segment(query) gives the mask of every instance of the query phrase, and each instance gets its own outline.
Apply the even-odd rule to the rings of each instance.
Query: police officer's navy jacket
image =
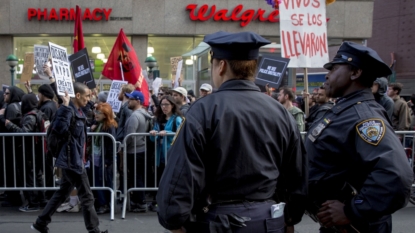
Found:
[[[309,161],[309,195],[313,201],[320,204],[327,200],[338,200],[338,192],[346,182],[358,190],[358,194],[346,201],[344,210],[347,217],[357,226],[364,226],[394,212],[407,204],[413,177],[411,170],[402,145],[395,134],[388,118],[386,111],[375,101],[370,89],[364,89],[350,94],[340,99],[332,109],[327,111],[324,117],[314,123],[306,136],[305,144]]]
[[[196,101],[190,108],[175,140],[168,153],[166,169],[161,180],[157,197],[160,223],[167,229],[178,229],[190,218],[191,212],[200,212],[198,205],[208,195],[214,200],[245,200],[258,201],[272,199],[277,188],[280,199],[288,203],[285,209],[285,223],[292,225],[300,221],[304,211],[304,203],[307,192],[307,161],[302,140],[294,119],[284,108],[280,103],[261,92],[253,82],[245,80],[229,80],[221,85],[218,91]]]
[[[86,119],[85,114],[78,111],[73,103],[70,101],[68,106],[61,105],[56,114],[55,119],[50,127],[55,130],[60,134],[64,135],[65,132],[69,130],[71,133],[71,137],[70,141],[64,144],[56,161],[55,166],[64,169],[68,169],[73,171],[79,174],[82,174],[84,166],[83,161],[83,157],[85,152],[86,132],[86,124],[85,126]],[[70,127],[72,115],[72,111],[75,115],[75,122],[73,127]],[[70,148],[70,154],[68,154],[68,150],[65,149],[68,143]]]

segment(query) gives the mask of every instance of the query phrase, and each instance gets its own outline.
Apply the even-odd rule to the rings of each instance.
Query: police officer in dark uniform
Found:
[[[307,192],[307,161],[302,140],[295,121],[280,103],[261,92],[254,83],[259,47],[271,43],[258,35],[250,32],[232,33],[219,32],[205,36],[204,41],[211,46],[211,68],[213,83],[219,89],[212,94],[198,100],[189,108],[186,119],[182,124],[168,153],[168,162],[159,186],[157,198],[159,209],[159,221],[162,226],[174,232],[216,232],[285,232],[285,225],[293,233],[293,225],[300,221],[304,212]],[[271,218],[271,206],[281,201],[286,203],[283,217]]]
[[[381,233],[392,231],[391,214],[407,204],[413,176],[403,148],[394,132],[386,112],[375,100],[370,88],[377,77],[387,76],[391,74],[391,70],[380,58],[374,50],[352,42],[343,42],[333,60],[323,66],[330,71],[326,76],[325,88],[327,95],[333,98],[339,98],[336,105],[319,120],[313,123],[305,139],[305,144],[309,161],[309,193],[310,199],[307,210],[323,226],[319,232],[341,232],[345,230],[349,232]]]

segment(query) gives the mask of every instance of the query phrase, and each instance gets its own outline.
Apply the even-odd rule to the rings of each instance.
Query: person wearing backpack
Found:
[[[145,155],[146,143],[145,136],[134,136],[126,137],[130,134],[135,133],[145,133],[149,131],[149,124],[151,117],[142,106],[145,100],[142,92],[138,91],[134,91],[130,94],[126,93],[125,95],[129,98],[127,107],[133,111],[125,124],[124,140],[126,140],[127,158],[128,184],[128,188],[135,187],[144,187]],[[130,204],[132,212],[147,212],[147,207],[145,199],[145,191],[134,191],[130,199]]]
[[[26,187],[34,187],[34,181],[33,172],[35,172],[36,186],[39,187],[43,186],[42,173],[43,173],[42,148],[43,144],[41,143],[41,139],[37,142],[36,138],[33,140],[33,136],[24,136],[23,146],[25,158],[23,155],[16,154],[17,175],[19,179],[19,183],[23,185],[23,162],[25,165]],[[22,97],[21,110],[23,116],[20,124],[17,125],[6,119],[5,124],[6,128],[11,132],[22,133],[40,132],[41,117],[37,115],[45,115],[37,109],[38,101],[35,94],[27,94]],[[40,210],[40,204],[45,202],[43,191],[24,191],[24,196],[28,204],[19,208],[20,211],[25,212],[32,212]],[[33,151],[33,142],[35,143],[35,151]],[[36,168],[36,172],[32,170]],[[35,158],[35,161],[32,159]]]
[[[156,186],[158,186],[160,180],[165,168],[167,151],[168,151],[172,143],[174,136],[166,136],[167,133],[175,133],[181,124],[183,120],[183,116],[178,107],[175,103],[174,98],[170,96],[165,96],[161,98],[160,104],[157,108],[155,112],[155,116],[156,120],[154,124],[153,130],[150,131],[150,140],[156,142],[156,154],[157,176],[157,182]],[[157,205],[155,201],[152,204],[153,208],[157,209]]]
[[[99,228],[99,220],[94,205],[94,197],[89,182],[88,176],[85,167],[86,162],[85,153],[87,133],[86,124],[86,117],[81,108],[86,106],[89,100],[91,95],[90,91],[86,85],[78,82],[73,84],[75,96],[72,100],[67,92],[61,97],[62,103],[57,112],[55,118],[52,122],[48,130],[48,142],[51,134],[55,135],[65,142],[58,149],[59,153],[53,154],[56,158],[55,166],[62,169],[62,177],[60,187],[49,201],[43,211],[38,217],[35,223],[30,227],[40,233],[49,233],[47,225],[51,222],[51,218],[58,208],[66,199],[72,190],[76,187],[83,211],[85,226],[88,232],[93,233],[102,233]]]

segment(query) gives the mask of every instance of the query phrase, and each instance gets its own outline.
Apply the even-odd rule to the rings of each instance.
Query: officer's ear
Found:
[[[219,74],[220,76],[224,76],[227,70],[227,68],[228,62],[225,60],[219,60],[218,62],[219,70]]]
[[[362,74],[362,69],[353,69],[352,72],[351,80],[353,81],[359,78]]]

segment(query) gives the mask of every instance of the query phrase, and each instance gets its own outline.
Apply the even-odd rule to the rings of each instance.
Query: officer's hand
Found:
[[[161,131],[159,133],[160,136],[166,136],[166,134],[167,134],[165,130]]]
[[[328,200],[322,204],[322,206],[319,210],[319,214],[318,212],[317,216],[324,227],[331,227],[337,225],[345,225],[350,224],[350,221],[346,216],[343,209],[345,205],[342,203],[336,200]]]
[[[286,230],[285,233],[294,233],[295,231],[294,230],[294,226],[286,226]]]
[[[156,136],[157,132],[158,131],[152,130],[149,132],[151,136]]]

